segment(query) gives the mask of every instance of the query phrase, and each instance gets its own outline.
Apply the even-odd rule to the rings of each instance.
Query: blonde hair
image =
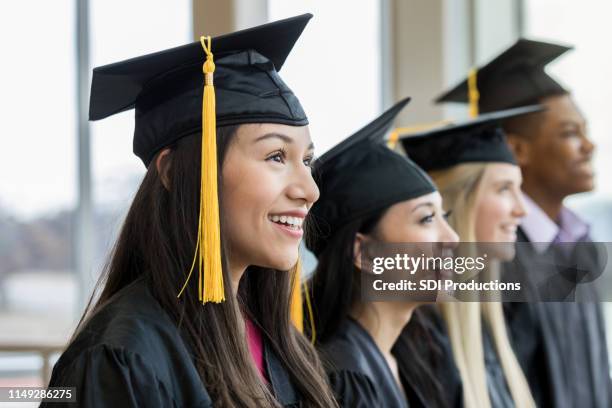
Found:
[[[531,408],[536,406],[525,376],[512,349],[506,329],[505,320],[501,302],[455,302],[441,303],[439,307],[446,322],[455,362],[460,373],[463,385],[464,405],[468,408],[491,408],[491,403],[487,387],[487,383],[482,332],[482,321],[483,317],[491,333],[509,390],[516,406]],[[467,163],[457,165],[449,169],[431,172],[430,175],[437,185],[445,203],[452,204],[452,212],[449,222],[458,234],[462,242],[475,242],[476,209],[475,205],[479,196],[482,179],[488,167],[488,163]],[[487,272],[494,277],[499,275],[499,263],[493,263]]]

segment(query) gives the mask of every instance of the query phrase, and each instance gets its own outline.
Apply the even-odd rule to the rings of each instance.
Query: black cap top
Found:
[[[479,102],[479,112],[491,112],[516,107],[535,102],[539,99],[548,96],[566,93],[564,88],[545,72],[545,66],[572,48],[557,44],[523,39],[519,39],[516,43],[487,64],[479,68],[477,72],[477,87],[480,95]],[[468,103],[468,81],[465,80],[436,99],[436,103],[445,102],[451,102]]]
[[[506,142],[506,138],[501,126],[502,120],[542,111],[544,108],[540,105],[528,106],[484,114],[474,119],[440,127],[415,134],[402,136],[400,140],[407,155],[426,171],[445,169],[458,164],[472,162],[502,162],[516,164],[515,159]]]
[[[367,217],[396,203],[418,197],[436,191],[435,186],[429,177],[410,160],[390,150],[384,143],[384,138],[390,129],[395,118],[410,99],[406,97],[369,124],[334,147],[315,162],[314,174],[321,192],[320,198],[313,206],[310,212],[318,229],[318,233],[307,240],[306,245],[316,256],[320,254],[329,238],[345,223],[359,217]]]
[[[199,41],[190,44],[95,68],[93,73],[89,116],[91,120],[98,120],[135,107],[134,153],[147,165],[157,151],[183,137],[202,130],[202,100],[204,81],[202,67],[206,56]],[[278,72],[312,15],[305,14],[299,16],[220,36],[212,39],[212,51],[216,68],[214,75],[217,126],[222,126],[246,123],[276,123],[299,126],[308,124],[307,118],[297,98],[281,79]]]

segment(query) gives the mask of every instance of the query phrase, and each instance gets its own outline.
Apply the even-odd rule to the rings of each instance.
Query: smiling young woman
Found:
[[[487,246],[489,257],[486,270],[481,273],[491,280],[499,277],[499,262],[513,259],[517,227],[526,213],[520,189],[522,179],[520,170],[507,144],[505,135],[500,125],[501,120],[532,114],[541,110],[539,105],[486,114],[466,122],[434,129],[420,134],[407,136],[401,140],[405,152],[427,171],[436,183],[444,200],[453,209],[449,222],[457,232],[462,242],[497,243]],[[459,370],[463,393],[463,407],[536,407],[535,403],[525,376],[509,341],[501,302],[482,302],[475,298],[470,301],[442,303],[439,308],[444,321],[435,323],[439,331],[449,338],[452,348],[452,359]],[[440,320],[439,314],[431,314],[429,319]],[[461,247],[465,253],[473,248]],[[407,331],[402,335],[409,336],[411,332]]]
[[[307,127],[296,127],[280,125],[263,124],[259,125],[250,124],[241,126],[238,130],[226,157],[223,172],[223,206],[228,215],[225,220],[225,231],[230,239],[228,243],[228,250],[232,255],[230,269],[240,271],[250,264],[275,265],[275,269],[286,270],[294,266],[298,255],[298,246],[303,234],[301,226],[311,204],[319,198],[318,189],[312,178],[310,165],[313,158],[313,147]]]
[[[319,193],[310,171],[313,149],[305,115],[299,102],[277,73],[311,16],[304,15],[223,36],[94,69],[90,117],[96,120],[135,106],[136,114],[134,150],[147,166],[147,173],[135,197],[100,283],[103,287],[97,300],[93,297],[70,344],[54,368],[50,386],[74,386],[79,407],[131,406],[156,407],[185,406],[210,407],[214,406],[331,407],[336,405],[315,351],[289,320],[302,222]]]
[[[307,235],[306,244],[317,256],[318,264],[310,283],[309,298],[312,298],[312,325],[309,330],[327,363],[331,382],[341,407],[398,407],[441,406],[450,390],[441,388],[436,380],[417,382],[409,380],[407,372],[417,373],[420,368],[418,355],[411,355],[403,365],[392,350],[403,328],[411,319],[414,309],[422,303],[410,300],[402,301],[365,302],[360,295],[368,272],[362,266],[362,255],[368,256],[367,245],[378,243],[434,243],[437,249],[449,248],[455,245],[458,238],[446,222],[440,195],[430,178],[410,160],[394,152],[385,145],[383,140],[394,119],[410,99],[405,99],[332,149],[317,160],[314,172],[321,189],[321,198],[313,207],[311,220],[317,231]]]

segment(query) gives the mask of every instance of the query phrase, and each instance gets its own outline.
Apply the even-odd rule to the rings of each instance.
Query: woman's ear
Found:
[[[170,190],[170,184],[168,174],[169,169],[171,162],[171,149],[165,148],[158,154],[155,162],[157,171],[160,177],[162,183],[164,187],[168,190]]]
[[[367,239],[364,234],[358,232],[355,237],[353,245],[353,260],[354,266],[361,270],[362,268],[362,249],[364,244]]]

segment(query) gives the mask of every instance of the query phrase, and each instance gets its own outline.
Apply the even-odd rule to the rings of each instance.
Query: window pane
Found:
[[[0,385],[39,385],[42,360],[38,354],[6,353],[19,347],[48,345],[62,342],[71,324],[71,309],[76,293],[72,274],[71,223],[76,194],[75,91],[75,60],[74,1],[24,1],[2,2],[0,6],[0,39],[3,57],[0,67],[1,110],[0,132],[4,153],[0,162],[0,280]],[[53,316],[66,316],[55,320]]]
[[[52,2],[36,1],[2,3],[0,15],[0,32],[5,63],[0,67],[1,110],[6,112],[0,126],[6,153],[0,161],[0,253],[0,385],[36,385],[41,383],[42,360],[39,353],[14,352],[16,348],[30,344],[35,349],[48,344],[64,344],[81,312],[77,304],[77,281],[73,268],[72,240],[76,202],[76,61],[75,2],[65,0]],[[191,1],[144,1],[90,0],[91,37],[91,65],[96,66],[185,43],[191,40]],[[97,276],[135,189],[144,173],[144,167],[132,153],[133,112],[128,112],[92,125],[92,149],[96,267],[91,271],[92,279]]]
[[[133,0],[128,2],[117,0],[94,0],[91,9],[91,63],[94,67],[184,44],[192,40],[192,4],[190,0],[169,1]],[[134,126],[134,111],[132,110],[92,123],[92,152],[94,208],[96,231],[95,244],[97,249],[92,280],[96,278],[104,263],[132,198],[145,172],[144,164],[132,153],[132,142]]]
[[[346,0],[327,1],[321,0],[269,0],[269,19],[275,20],[309,12],[315,14],[281,71],[282,77],[298,96],[309,118],[311,133],[318,156],[342,139],[368,122],[381,112],[381,102],[379,0],[364,0],[356,7],[354,1]]]

